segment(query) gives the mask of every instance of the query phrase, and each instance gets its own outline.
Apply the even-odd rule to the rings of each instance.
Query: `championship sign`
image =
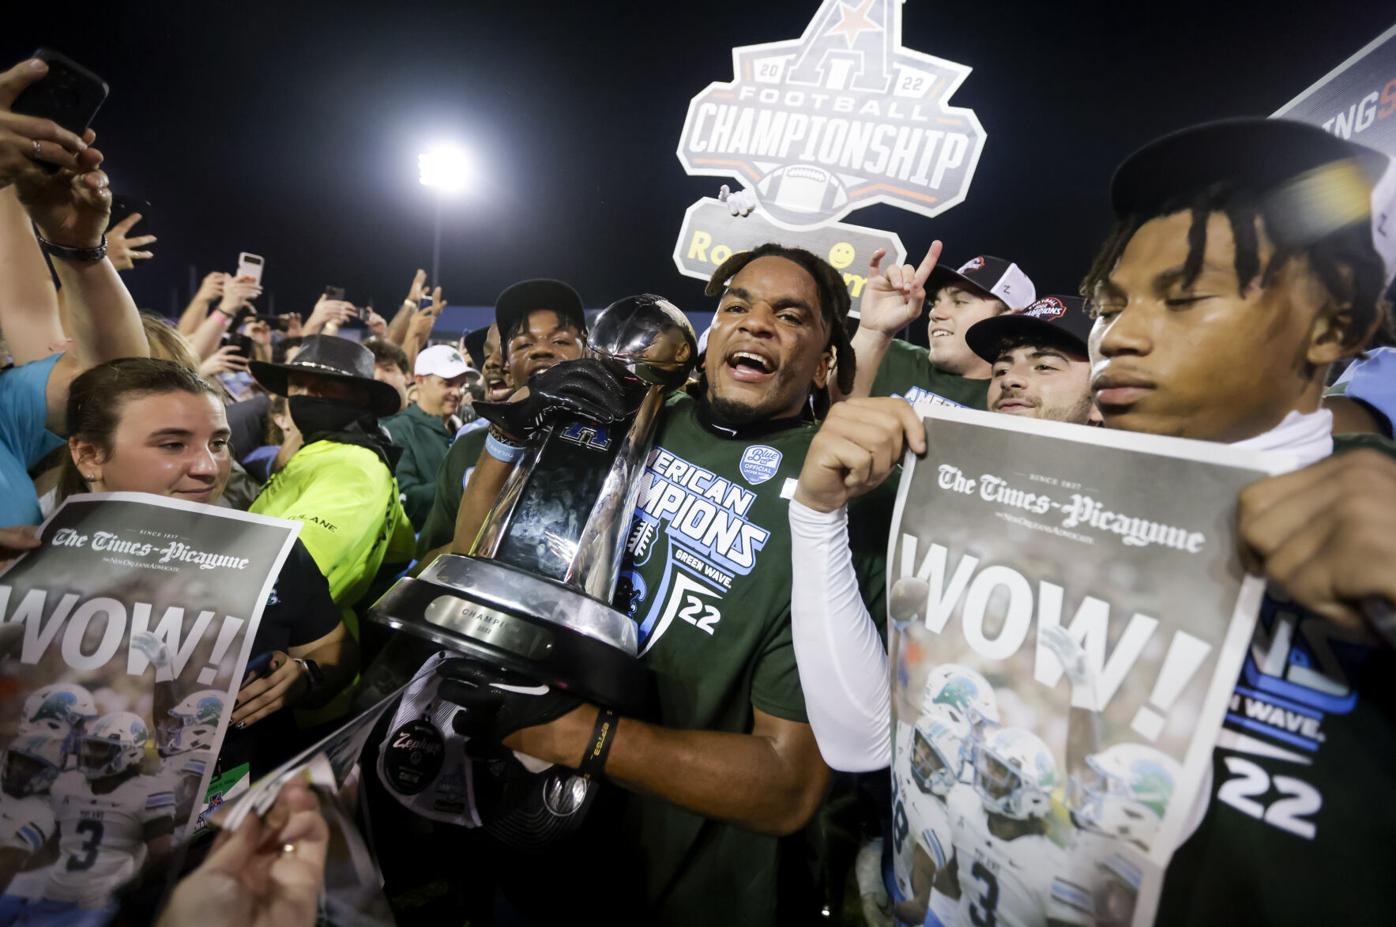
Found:
[[[824,258],[841,273],[852,299],[858,300],[867,281],[866,273],[871,256],[877,249],[885,249],[888,263],[901,264],[905,259],[905,247],[895,233],[830,220],[815,228],[792,231],[767,219],[758,212],[744,218],[732,217],[726,205],[714,198],[704,197],[686,211],[674,257],[679,272],[705,281],[733,253],[751,249],[769,241],[788,242],[805,248]]]
[[[1396,158],[1396,26],[1393,26],[1298,96],[1275,112],[1273,116],[1316,124],[1335,135],[1376,149]]]
[[[901,0],[824,0],[800,39],[734,48],[734,80],[712,83],[690,102],[677,154],[689,175],[734,177],[756,190],[762,207],[772,219],[796,227],[814,226],[875,203],[889,204],[932,218],[964,200],[987,135],[972,110],[948,105],[948,100],[972,69],[966,66],[901,47]]]

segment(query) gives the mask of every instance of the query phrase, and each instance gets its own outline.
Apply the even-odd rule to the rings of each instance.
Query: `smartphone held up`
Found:
[[[59,52],[46,48],[38,48],[32,57],[43,61],[49,66],[46,74],[20,92],[11,105],[11,112],[50,120],[81,137],[88,129],[109,92],[108,85],[96,74]],[[37,161],[44,170],[54,174],[59,166],[47,162]]]
[[[236,275],[236,279],[250,278],[255,283],[260,284],[262,279],[264,264],[264,258],[259,255],[242,251],[239,255]]]

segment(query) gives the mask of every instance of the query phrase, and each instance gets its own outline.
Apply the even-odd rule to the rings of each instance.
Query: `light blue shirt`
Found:
[[[1387,346],[1367,350],[1366,356],[1353,361],[1329,390],[1326,395],[1343,395],[1366,402],[1375,412],[1385,417],[1389,425],[1396,425],[1396,350]]]
[[[0,527],[38,524],[42,519],[37,496],[27,470],[53,450],[63,444],[62,439],[47,430],[46,385],[55,365],[62,355],[57,353],[47,358],[0,371]]]
[[[467,433],[484,428],[488,428],[490,424],[489,420],[482,417],[478,417],[461,426],[452,438],[452,443],[460,438]]]

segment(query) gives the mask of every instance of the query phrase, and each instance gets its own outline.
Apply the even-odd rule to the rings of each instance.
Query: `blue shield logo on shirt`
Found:
[[[751,485],[758,485],[771,479],[776,473],[782,458],[782,453],[774,448],[763,445],[752,445],[745,449],[738,468],[743,476]]]

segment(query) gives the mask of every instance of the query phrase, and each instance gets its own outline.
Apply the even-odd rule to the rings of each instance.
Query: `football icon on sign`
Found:
[[[832,215],[848,202],[847,192],[837,176],[819,166],[800,164],[781,166],[763,178],[756,184],[763,204],[775,215],[785,212],[801,215]]]

